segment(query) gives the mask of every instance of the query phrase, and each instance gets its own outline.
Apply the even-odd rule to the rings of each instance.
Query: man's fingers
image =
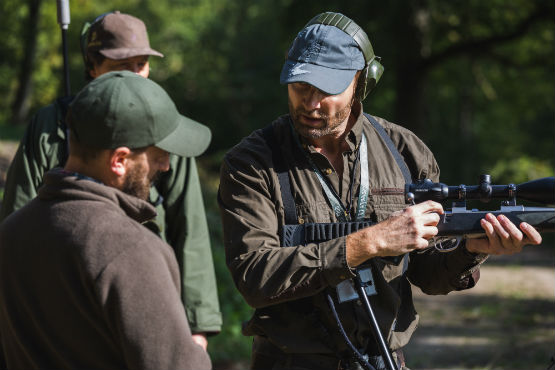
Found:
[[[485,218],[480,220],[481,225],[485,232],[487,238],[489,242],[489,249],[488,253],[491,253],[491,250],[497,249],[500,245],[499,239],[492,224],[491,223],[487,221],[487,217]]]
[[[422,222],[424,226],[436,226],[440,220],[440,216],[439,214],[434,212],[435,213],[427,213],[422,216]]]
[[[487,221],[491,223],[491,224],[495,230],[496,234],[500,237],[502,241],[508,240],[513,235],[504,227],[510,224],[512,224],[505,216],[501,215],[496,218],[493,214],[489,213],[486,216]],[[516,230],[517,232],[521,234],[517,228]],[[502,220],[503,224],[500,222]]]
[[[422,238],[426,240],[427,240],[437,235],[438,231],[438,228],[435,226],[424,226],[423,229],[423,234]]]
[[[429,200],[424,202],[411,206],[415,211],[423,213],[429,213],[434,212],[436,213],[443,214],[444,212],[442,205],[440,203]]]
[[[500,223],[513,239],[520,240],[522,240],[523,236],[523,234],[519,228],[504,215],[499,215],[497,218]]]
[[[485,219],[481,219],[480,221],[481,225],[485,232],[487,237],[489,238],[491,236],[495,236],[495,232],[492,224]]]
[[[522,231],[526,236],[530,244],[538,245],[542,243],[542,238],[540,234],[534,227],[527,223],[526,222],[522,222],[519,226]]]
[[[484,230],[487,237],[488,245],[482,245],[476,242],[473,245],[471,249],[476,251],[475,247],[479,247],[479,251],[483,253],[496,254],[512,254],[521,251],[523,246],[527,244],[540,244],[542,240],[541,236],[537,230],[527,223],[523,222],[518,227],[511,222],[505,215],[498,215],[496,218],[493,214],[489,213],[480,221],[481,225]]]

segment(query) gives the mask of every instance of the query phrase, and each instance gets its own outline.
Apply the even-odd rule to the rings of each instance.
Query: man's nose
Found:
[[[321,101],[325,95],[321,93],[321,91],[314,87],[312,87],[307,93],[304,99],[304,103],[307,110],[311,111],[312,110],[319,109],[321,106]]]
[[[169,153],[166,153],[161,159],[159,163],[159,170],[163,172],[165,172],[169,170],[170,166]]]

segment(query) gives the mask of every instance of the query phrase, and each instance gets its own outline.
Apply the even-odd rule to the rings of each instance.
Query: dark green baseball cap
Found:
[[[104,74],[92,81],[81,90],[70,105],[70,127],[77,141],[94,148],[109,149],[125,146],[132,149],[150,146],[155,146],[168,152],[182,156],[190,157],[202,154],[210,143],[211,133],[208,127],[180,114],[172,100],[161,86],[150,80],[128,71],[115,71]]]

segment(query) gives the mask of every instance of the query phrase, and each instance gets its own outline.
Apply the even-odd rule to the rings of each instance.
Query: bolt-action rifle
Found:
[[[406,202],[412,204],[430,200],[441,202],[448,200],[454,200],[452,209],[446,211],[440,218],[438,229],[437,242],[448,239],[457,239],[483,237],[485,233],[480,224],[480,219],[485,217],[488,212],[495,215],[504,214],[517,226],[522,222],[527,222],[541,232],[555,232],[555,208],[532,207],[517,205],[516,200],[529,201],[549,205],[555,205],[555,177],[547,177],[516,185],[492,185],[490,175],[481,175],[480,184],[472,186],[461,185],[457,186],[448,186],[442,183],[434,183],[428,179],[405,185],[405,194]],[[282,231],[281,239],[284,246],[304,245],[309,242],[318,242],[332,239],[352,233],[375,223],[367,219],[366,221],[327,223],[309,223],[293,225],[286,225]],[[495,199],[503,199],[500,209],[489,211],[470,210],[466,208],[466,201],[476,199],[486,202]]]
[[[484,231],[479,221],[489,212],[496,216],[502,214],[517,226],[522,222],[526,222],[534,227],[540,232],[555,232],[555,208],[537,207],[526,207],[516,203],[517,199],[548,205],[555,205],[555,177],[547,177],[520,184],[492,185],[490,175],[480,175],[480,181],[479,185],[468,186],[464,185],[454,186],[448,186],[442,183],[434,183],[428,179],[406,185],[405,191],[406,201],[412,204],[430,200],[438,201],[453,200],[452,208],[441,215],[438,225],[438,234],[434,240],[436,248],[443,251],[449,251],[455,249],[463,238],[475,238],[484,236]],[[487,211],[482,211],[474,209],[467,209],[466,200],[479,200],[483,202],[488,202],[494,199],[503,199],[499,210]],[[455,241],[444,246],[446,239]]]
[[[527,222],[541,232],[555,232],[555,208],[535,207],[525,207],[516,203],[517,199],[551,205],[555,204],[555,177],[542,178],[517,185],[492,185],[490,175],[481,175],[479,185],[471,186],[462,185],[456,186],[448,186],[442,183],[435,183],[428,179],[405,185],[405,198],[407,203],[413,204],[429,200],[440,201],[453,200],[453,207],[442,215],[438,224],[438,234],[432,242],[438,250],[445,252],[453,251],[464,238],[484,237],[485,233],[479,221],[489,213],[496,215],[503,214],[517,226],[522,222]],[[359,299],[369,317],[372,331],[380,352],[383,363],[379,368],[398,370],[388,349],[385,339],[379,329],[376,317],[368,299],[372,295],[377,294],[370,268],[365,265],[356,269],[355,278],[344,281],[337,286],[338,303]],[[355,222],[329,223],[309,223],[284,226],[281,237],[283,246],[292,246],[328,240],[347,235],[372,225],[372,221],[357,221]],[[327,299],[341,334],[362,368],[369,370],[377,369],[352,344],[343,329],[340,319],[337,315],[333,298],[328,294]],[[487,203],[493,199],[503,199],[500,209],[492,211],[482,211],[466,208],[466,201],[477,199]],[[400,256],[391,258],[393,263],[400,263]]]

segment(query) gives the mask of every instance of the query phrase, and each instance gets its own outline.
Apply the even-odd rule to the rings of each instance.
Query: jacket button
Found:
[[[299,217],[298,220],[299,224],[304,224],[304,222],[305,222],[303,218]]]
[[[326,170],[325,168],[325,172],[328,176],[329,175],[332,173],[332,169],[331,168],[327,168]]]

